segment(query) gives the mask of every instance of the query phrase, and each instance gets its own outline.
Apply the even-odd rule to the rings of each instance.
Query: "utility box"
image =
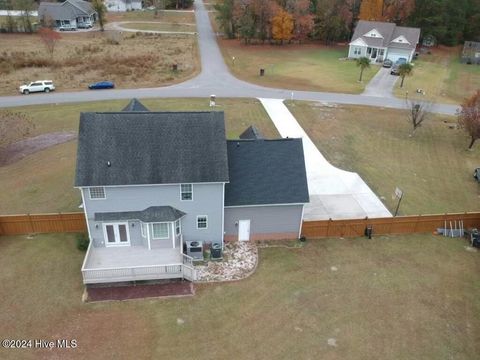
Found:
[[[222,249],[222,245],[218,243],[212,243],[210,251],[212,261],[213,260],[219,260],[223,258]]]

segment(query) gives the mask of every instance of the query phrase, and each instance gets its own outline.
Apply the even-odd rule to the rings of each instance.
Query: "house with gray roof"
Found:
[[[51,2],[40,2],[38,10],[38,16],[40,23],[45,26],[49,26],[51,25],[60,30],[75,30],[78,28],[91,28],[95,22],[97,14],[90,2],[79,0],[67,0],[61,3]]]
[[[112,12],[121,12],[137,10],[142,10],[143,6],[143,1],[141,0],[105,0],[105,4],[107,11]]]
[[[179,278],[194,280],[192,243],[202,251],[211,244],[224,245],[224,241],[244,241],[270,239],[290,239],[299,237],[303,214],[303,207],[309,200],[302,143],[301,139],[267,140],[263,139],[225,140],[224,112],[149,112],[137,99],[120,112],[87,112],[80,115],[75,185],[81,193],[90,242],[82,268],[84,284]]]
[[[400,58],[405,58],[407,62],[411,62],[420,38],[420,28],[400,27],[393,23],[370,21],[360,20],[356,27],[350,43],[348,57],[351,58],[368,57],[373,62],[382,62],[386,59],[396,62]]]

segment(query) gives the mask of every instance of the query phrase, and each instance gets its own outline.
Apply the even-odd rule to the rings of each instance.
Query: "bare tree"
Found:
[[[414,99],[406,99],[406,105],[408,112],[408,118],[411,123],[413,127],[412,135],[418,127],[420,127],[423,122],[427,119],[432,107],[432,103],[428,101],[424,100]]]
[[[462,103],[460,112],[458,114],[458,125],[462,128],[467,132],[471,139],[468,149],[472,148],[476,140],[480,139],[480,90],[477,90],[476,93]]]
[[[93,8],[97,13],[97,17],[100,27],[100,29],[103,33],[104,29],[104,25],[107,23],[106,16],[107,10],[103,0],[93,0],[92,3]]]
[[[44,27],[46,28],[43,28],[39,29],[38,33],[41,39],[45,46],[47,51],[53,59],[53,55],[55,47],[57,43],[61,38],[61,35],[57,32],[49,28]]]

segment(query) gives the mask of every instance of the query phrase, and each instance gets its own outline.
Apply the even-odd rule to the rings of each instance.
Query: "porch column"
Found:
[[[151,250],[151,237],[150,232],[151,224],[149,223],[147,223],[147,233],[148,245],[148,249]]]
[[[172,231],[171,232],[172,236],[173,248],[175,249],[176,236],[175,231],[175,223],[173,221],[171,224],[170,222]]]

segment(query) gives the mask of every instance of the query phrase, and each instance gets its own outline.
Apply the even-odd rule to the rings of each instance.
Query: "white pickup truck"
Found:
[[[55,90],[55,87],[52,80],[41,80],[39,81],[32,82],[29,84],[20,86],[19,89],[20,93],[21,93],[26,95],[32,92],[43,92],[47,93],[51,91]]]

